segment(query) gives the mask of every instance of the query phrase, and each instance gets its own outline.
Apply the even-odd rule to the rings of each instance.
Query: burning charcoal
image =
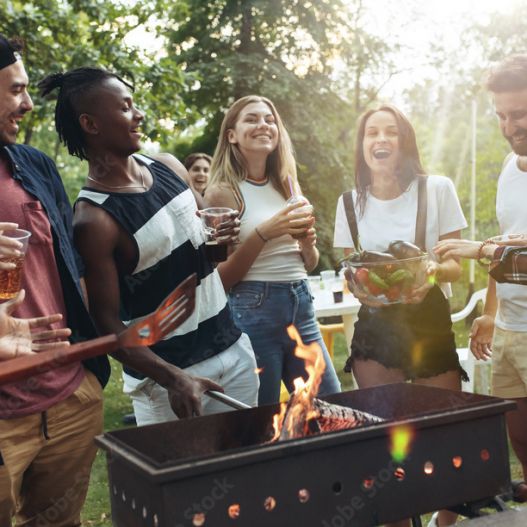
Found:
[[[319,399],[314,399],[313,404],[314,409],[318,414],[316,421],[321,432],[326,432],[349,429],[365,425],[379,423],[385,420],[371,414],[350,408],[334,404],[328,403]]]

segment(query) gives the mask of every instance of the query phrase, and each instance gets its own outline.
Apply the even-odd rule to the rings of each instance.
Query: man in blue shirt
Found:
[[[0,449],[10,483],[11,499],[0,508],[0,527],[11,527],[12,514],[16,514],[16,524],[46,526],[80,526],[80,512],[86,496],[92,464],[96,453],[93,437],[102,431],[102,388],[108,379],[110,371],[107,357],[63,367],[34,376],[26,381],[0,386]],[[16,317],[39,317],[51,313],[62,313],[62,320],[53,325],[54,330],[70,326],[75,341],[96,337],[96,332],[83,302],[76,256],[72,244],[72,210],[54,163],[41,152],[28,146],[15,144],[20,122],[33,107],[27,88],[28,78],[21,59],[21,44],[0,35],[0,187],[0,221],[14,223],[32,232],[31,242],[25,258],[23,284],[26,294],[24,302],[17,308]]]

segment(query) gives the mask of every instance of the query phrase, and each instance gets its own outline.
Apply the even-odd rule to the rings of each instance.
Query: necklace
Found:
[[[141,184],[133,185],[128,184],[126,185],[109,185],[100,181],[100,180],[93,178],[88,174],[87,179],[92,181],[105,188],[110,189],[122,189],[141,188],[146,191],[147,187],[145,184],[143,166],[139,164],[139,168],[141,177]]]

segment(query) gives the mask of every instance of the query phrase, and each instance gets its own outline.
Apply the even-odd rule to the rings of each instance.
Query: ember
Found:
[[[295,389],[288,403],[282,403],[280,413],[273,416],[274,435],[271,442],[304,437],[320,433],[351,429],[366,424],[372,424],[382,422],[381,418],[350,408],[328,403],[315,398],[326,366],[319,345],[315,342],[306,345],[302,341],[295,327],[290,325],[287,329],[289,335],[297,344],[295,355],[304,360],[308,378],[305,382],[301,377],[294,380]]]

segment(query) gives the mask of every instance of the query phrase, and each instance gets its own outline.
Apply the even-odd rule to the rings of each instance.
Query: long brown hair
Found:
[[[237,144],[230,143],[228,139],[228,131],[233,129],[243,108],[252,103],[263,102],[269,107],[277,125],[278,131],[278,144],[275,150],[266,159],[266,172],[275,188],[286,198],[290,196],[289,177],[298,190],[296,165],[291,141],[288,133],[273,103],[265,97],[254,95],[250,95],[241,98],[234,102],[226,113],[221,126],[219,139],[213,156],[209,186],[226,184],[232,188],[236,195],[239,195],[238,183],[247,178],[248,172],[247,163]]]
[[[367,120],[375,113],[382,111],[392,113],[397,123],[399,143],[399,161],[396,174],[401,190],[405,191],[413,180],[418,176],[426,173],[421,163],[414,130],[411,124],[404,114],[393,105],[385,104],[368,110],[359,117],[355,149],[355,184],[357,192],[359,211],[359,216],[364,213],[368,189],[371,183],[371,172],[365,160],[363,152],[363,143]]]

